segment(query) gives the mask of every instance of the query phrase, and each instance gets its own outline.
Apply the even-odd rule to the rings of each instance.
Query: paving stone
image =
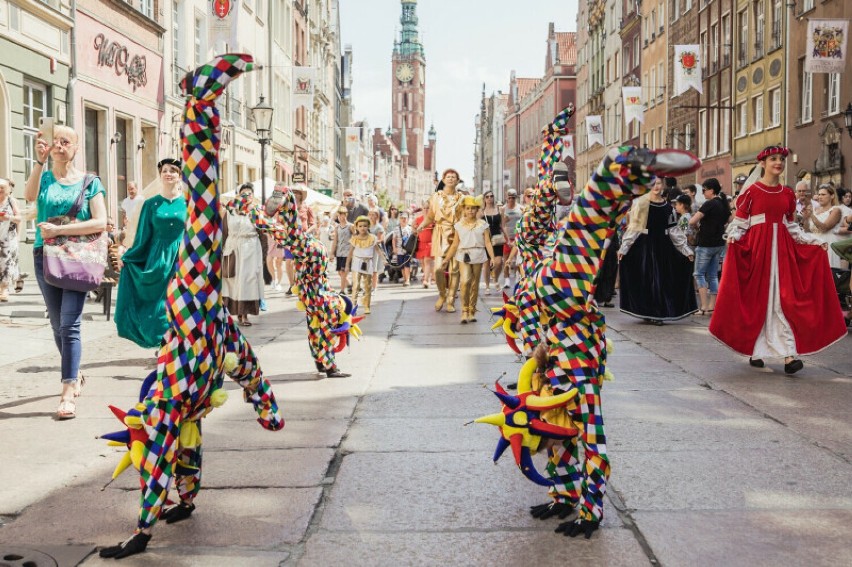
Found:
[[[120,563],[124,567],[149,567],[153,565],[167,565],[171,567],[208,567],[218,565],[230,567],[278,567],[291,556],[289,552],[271,551],[267,552],[252,548],[233,548],[225,549],[193,547],[155,547],[157,540],[153,540],[144,554],[123,558]],[[100,558],[97,554],[93,555],[80,565],[84,567],[94,567],[115,566],[115,560],[110,558],[106,559]]]
[[[412,419],[383,418],[373,419],[358,419],[353,423],[341,448],[347,452],[391,452],[406,451],[443,452],[476,451],[492,442],[496,444],[499,434],[495,427],[481,424],[471,424],[465,428],[464,423],[479,415],[463,420],[458,418],[448,419],[424,418],[418,420],[417,426],[413,427]],[[491,413],[499,411],[499,407],[492,407]]]

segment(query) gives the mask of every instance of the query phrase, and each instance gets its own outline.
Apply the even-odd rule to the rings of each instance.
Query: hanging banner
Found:
[[[703,94],[699,45],[674,45],[674,97],[686,92],[689,88],[695,88],[696,91]]]
[[[563,145],[563,151],[564,155],[572,159],[575,159],[574,138],[573,134],[567,134],[562,137]]]
[[[483,180],[482,183],[482,192],[483,194],[487,192],[491,191],[491,181],[489,180]]]
[[[644,113],[642,104],[641,87],[634,86],[632,87],[623,87],[623,100],[625,124],[629,124],[634,119],[641,123],[644,123]]]
[[[354,156],[357,154],[360,146],[360,127],[345,127],[345,147],[347,155]]]
[[[849,20],[810,19],[808,25],[805,67],[805,71],[812,73],[843,73],[845,68]]]
[[[524,161],[525,165],[525,178],[536,178],[535,164],[536,164],[535,160],[529,159]]]
[[[597,143],[604,147],[604,137],[602,123],[602,119],[600,115],[588,115],[586,118],[586,124],[588,143],[588,148],[590,148],[596,143]]]
[[[232,52],[238,52],[240,49],[237,33],[238,25],[238,18],[240,10],[238,0],[208,0],[208,10],[209,14],[208,23],[208,40],[213,47],[219,41],[227,43],[227,49]]]
[[[511,181],[511,171],[507,169],[504,169],[503,172],[502,179],[503,187],[507,187],[510,185]]]
[[[315,82],[316,68],[312,67],[293,67],[292,88],[292,102],[294,110],[302,106],[309,110],[313,109],[313,101]]]

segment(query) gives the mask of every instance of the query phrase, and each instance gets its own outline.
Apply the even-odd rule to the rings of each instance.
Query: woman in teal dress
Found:
[[[162,185],[160,193],[146,200],[141,207],[134,241],[122,258],[122,265],[114,320],[120,337],[126,338],[145,348],[158,347],[169,325],[165,303],[168,284],[175,271],[175,263],[178,251],[185,229],[187,206],[181,183],[181,166],[178,160],[168,158],[157,163]]]

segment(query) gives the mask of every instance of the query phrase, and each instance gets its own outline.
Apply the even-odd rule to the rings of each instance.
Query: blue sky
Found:
[[[434,123],[438,136],[438,171],[451,166],[458,169],[469,185],[472,181],[475,132],[474,121],[479,109],[483,82],[488,94],[500,90],[507,92],[510,73],[513,68],[519,77],[538,77],[543,75],[548,22],[554,21],[557,31],[576,31],[577,0],[519,2],[515,0],[419,0],[417,8],[420,36],[425,50],[427,67],[426,124]],[[353,96],[356,120],[366,119],[371,127],[387,128],[390,121],[391,89],[391,59],[393,43],[400,26],[400,0],[340,0],[342,45],[351,44],[353,49]]]

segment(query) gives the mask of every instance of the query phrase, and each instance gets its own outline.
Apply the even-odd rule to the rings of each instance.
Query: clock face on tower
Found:
[[[411,81],[414,77],[414,69],[411,65],[407,63],[403,63],[398,66],[395,73],[396,78],[402,82],[406,83]]]

